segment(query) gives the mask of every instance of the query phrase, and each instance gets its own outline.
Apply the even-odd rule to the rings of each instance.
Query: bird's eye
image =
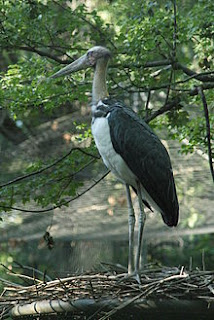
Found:
[[[87,53],[87,57],[89,62],[91,66],[94,66],[96,63],[96,58],[93,52],[94,51],[90,51]]]

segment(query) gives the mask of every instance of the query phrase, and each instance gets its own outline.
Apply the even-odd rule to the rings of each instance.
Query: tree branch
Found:
[[[92,23],[91,21],[87,19],[86,19],[83,15],[79,17],[80,19],[86,23],[96,32],[98,32],[103,39],[107,39],[107,41],[111,44],[114,49],[118,49],[117,48],[114,43],[107,35],[104,31],[101,30],[103,29],[98,28],[96,24]],[[57,5],[64,10],[69,12],[70,14],[75,15],[76,15],[75,11],[70,12],[72,11],[71,10],[65,7],[61,4],[54,0],[53,2]]]
[[[165,105],[167,104],[169,97],[171,87],[172,83],[172,79],[174,71],[173,73],[173,69],[171,69],[169,81],[169,86],[168,86],[166,94]]]
[[[23,50],[23,51],[27,51],[31,52],[36,53],[41,56],[44,56],[53,60],[61,64],[68,64],[72,62],[72,61],[63,60],[59,58],[56,56],[44,51],[38,49],[34,47],[28,46],[18,46],[20,47],[16,47],[16,49]]]
[[[52,163],[51,164],[44,167],[38,170],[22,176],[16,178],[1,185],[0,184],[0,189],[5,187],[19,182],[25,179],[33,176],[36,175],[40,174],[45,171],[55,166],[66,158],[70,155],[71,155],[73,151],[78,151],[93,158],[98,159],[101,157],[97,156],[96,156],[88,152],[87,152],[80,148],[76,147],[71,149],[70,150],[70,151],[60,158],[56,160]]]
[[[133,67],[136,68],[151,68],[164,66],[171,65],[174,70],[181,70],[190,77],[185,82],[189,80],[194,78],[202,82],[214,82],[214,77],[210,75],[214,73],[214,71],[205,72],[197,73],[179,62],[175,62],[165,59],[166,60],[161,60],[145,62],[144,64],[134,64],[130,65],[124,64],[121,66],[124,68],[132,69]],[[61,64],[68,64],[72,62],[72,60],[65,60],[61,59],[56,56],[44,51],[43,51],[31,46],[20,46],[15,48],[17,48],[17,49],[36,53],[40,55],[40,56],[44,56],[53,60]],[[114,68],[118,68],[118,65],[113,65],[110,67]],[[176,50],[175,44],[173,44],[173,53],[175,49]],[[173,60],[175,61],[175,57],[173,57]]]
[[[200,86],[203,91],[206,90],[213,89],[214,87],[214,83],[207,83],[203,84]],[[196,85],[195,88],[189,91],[190,96],[198,95],[199,91],[198,92],[198,88]]]
[[[145,87],[146,86],[142,87],[138,86],[137,90],[133,88],[132,84],[125,87],[124,87],[119,84],[112,78],[110,79],[121,89],[127,92],[127,93],[144,92],[154,91],[164,89],[168,89],[170,85],[170,83],[162,84],[164,85]],[[174,86],[170,88],[171,90],[181,92],[185,92],[189,94],[191,96],[197,95],[198,93],[198,87],[196,86],[192,89],[188,89],[176,88],[175,85],[180,84],[182,84],[189,81],[194,78],[196,78],[199,76],[209,74],[213,74],[214,72],[214,71],[212,71],[208,72],[199,74],[195,74],[183,80],[182,80],[175,82],[174,81]],[[214,83],[210,82],[212,83],[205,83],[201,85],[203,89],[204,90],[214,89]],[[114,88],[112,91],[117,89],[118,88]]]
[[[14,210],[22,212],[37,213],[43,213],[48,212],[54,210],[63,206],[66,206],[71,202],[77,199],[89,191],[94,187],[109,174],[110,170],[107,170],[105,174],[104,174],[97,180],[95,180],[93,184],[89,186],[89,187],[79,194],[78,194],[74,197],[66,201],[61,202],[59,205],[56,205],[49,208],[44,209],[32,210],[10,206],[6,206],[0,205],[0,208],[7,210]]]
[[[151,91],[148,91],[147,102],[146,100],[145,111],[145,118],[149,117],[148,116],[148,109],[151,95]]]
[[[163,105],[160,109],[156,111],[152,114],[144,119],[144,121],[148,123],[152,120],[156,118],[158,116],[174,108],[178,108],[176,107],[180,106],[180,100],[177,96],[174,100],[169,101]]]
[[[214,73],[214,71],[207,72],[197,73],[194,71],[188,68],[182,64],[178,62],[174,62],[176,63],[172,63],[172,67],[176,70],[181,70],[186,74],[191,77],[201,81],[202,82],[214,82],[214,77],[210,76],[209,75],[209,74]]]
[[[50,281],[54,280],[45,273],[33,267],[28,266],[24,265],[23,265],[20,263],[16,261],[13,261],[14,264],[17,264],[15,265],[13,265],[13,269],[15,268],[19,268],[27,270],[32,271],[33,275],[35,273],[42,275],[40,276],[43,276],[44,281],[46,278],[49,282]]]
[[[174,18],[174,25],[173,40],[173,57],[174,61],[176,61],[176,57],[177,41],[177,11],[176,0],[173,1]]]
[[[148,68],[159,67],[164,66],[171,65],[171,61],[166,59],[163,60],[151,61],[146,62],[142,64],[137,63],[129,64],[122,64],[123,69],[124,68],[132,69],[133,68]],[[116,68],[122,65],[115,64],[116,65],[111,65],[112,68]]]
[[[206,122],[207,140],[208,154],[210,169],[213,181],[214,181],[214,171],[212,157],[211,137],[210,130],[209,113],[209,112],[205,95],[204,94],[202,87],[199,86],[198,89],[199,94],[200,94],[203,105]]]
[[[166,60],[162,60],[152,61],[146,62],[142,64],[136,63],[138,64],[126,64],[118,65],[118,64],[110,66],[113,68],[119,68],[119,67],[131,69],[134,68],[149,68],[165,66],[171,65],[174,70],[181,70],[190,77],[188,80],[194,78],[202,82],[214,82],[214,77],[209,75],[214,74],[214,71],[212,71],[197,73],[182,64],[178,62],[174,62],[170,60],[164,59]]]

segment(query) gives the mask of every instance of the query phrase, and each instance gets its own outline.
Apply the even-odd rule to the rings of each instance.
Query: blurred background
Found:
[[[169,151],[172,163],[180,206],[180,218],[178,227],[171,229],[164,224],[159,213],[148,211],[143,242],[142,263],[148,263],[170,266],[183,266],[187,268],[212,269],[214,261],[214,210],[213,179],[210,171],[208,149],[212,147],[208,140],[208,130],[213,143],[214,102],[213,91],[214,83],[213,70],[213,20],[214,6],[213,1],[180,1],[175,8],[175,1],[98,1],[49,1],[30,0],[26,1],[3,1],[1,6],[0,33],[0,82],[0,262],[12,272],[23,271],[25,265],[47,273],[52,278],[65,276],[71,273],[105,269],[105,264],[120,264],[127,268],[128,252],[128,218],[125,187],[115,179],[111,173],[106,175],[107,170],[100,159],[94,144],[90,129],[90,94],[93,71],[89,70],[64,79],[46,80],[49,76],[93,46],[99,44],[106,46],[114,53],[109,65],[108,85],[111,95],[123,101],[147,120]],[[204,105],[197,88],[200,84],[204,91],[210,123],[207,128],[207,118],[204,114]],[[135,211],[138,217],[138,202],[133,192]],[[0,267],[0,277],[5,278],[5,267]]]

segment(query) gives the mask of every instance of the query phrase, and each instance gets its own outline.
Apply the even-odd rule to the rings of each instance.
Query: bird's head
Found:
[[[60,70],[51,76],[50,78],[56,78],[58,77],[67,75],[74,72],[92,67],[95,67],[98,60],[102,58],[103,59],[107,61],[108,61],[111,56],[111,52],[106,48],[101,46],[95,46],[88,50],[87,53],[82,56],[70,64]]]

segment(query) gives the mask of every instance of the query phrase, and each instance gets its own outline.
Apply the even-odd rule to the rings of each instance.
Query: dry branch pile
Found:
[[[189,272],[185,271],[184,268],[159,268],[153,269],[148,268],[143,271],[141,275],[141,284],[138,284],[132,277],[128,277],[124,274],[119,274],[114,271],[109,271],[102,273],[92,273],[72,276],[47,282],[37,279],[28,277],[24,275],[15,275],[20,278],[33,281],[31,285],[25,286],[2,280],[4,283],[4,289],[0,297],[0,316],[7,313],[13,306],[12,313],[15,316],[22,313],[24,309],[21,305],[33,304],[34,313],[42,313],[41,305],[45,303],[52,304],[52,308],[47,309],[45,313],[56,312],[75,311],[71,308],[67,308],[66,305],[77,308],[77,302],[79,312],[82,305],[82,311],[91,307],[104,308],[108,307],[108,316],[131,305],[138,304],[138,308],[144,301],[170,301],[174,303],[185,300],[192,301],[199,300],[204,302],[207,307],[212,306],[214,301],[214,271],[203,271],[197,270]],[[60,300],[62,305],[58,308],[56,302],[59,304]],[[19,312],[16,306],[19,305]]]

